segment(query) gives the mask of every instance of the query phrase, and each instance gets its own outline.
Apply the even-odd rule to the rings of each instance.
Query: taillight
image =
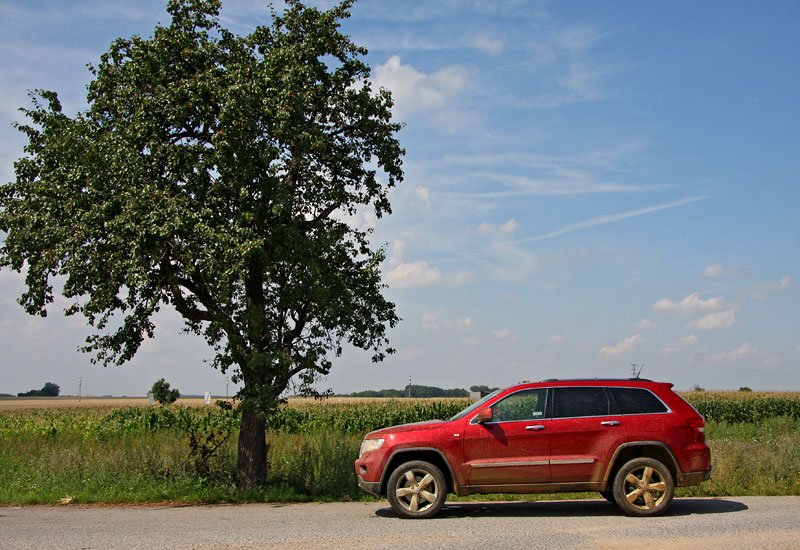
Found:
[[[696,435],[695,441],[699,442],[705,442],[704,429],[705,423],[703,417],[691,417],[687,421],[687,423],[694,431]]]

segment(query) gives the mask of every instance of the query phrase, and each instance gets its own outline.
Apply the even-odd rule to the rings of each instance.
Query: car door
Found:
[[[552,418],[549,426],[551,455],[550,457],[551,479],[553,483],[580,483],[601,481],[611,457],[618,446],[626,441],[627,433],[621,416],[615,410],[604,387],[589,386],[591,387],[560,387],[553,390]]]
[[[549,434],[547,428],[549,421],[545,419],[547,388],[536,388],[512,393],[494,404],[492,421],[479,424],[471,421],[466,427],[463,439],[463,449],[465,460],[465,472],[468,486],[547,483],[550,479],[549,454]]]
[[[608,387],[612,399],[624,420],[628,441],[647,441],[655,439],[661,439],[664,430],[665,420],[669,414],[669,408],[654,394],[649,389],[632,387]]]

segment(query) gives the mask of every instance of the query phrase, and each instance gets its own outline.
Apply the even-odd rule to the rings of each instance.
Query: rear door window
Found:
[[[596,416],[606,416],[610,414],[610,402],[604,387],[567,387],[554,389],[553,418],[566,418]]]
[[[625,415],[634,414],[644,414],[663,413],[668,411],[664,403],[648,390],[640,388],[610,388],[611,393],[620,413]]]

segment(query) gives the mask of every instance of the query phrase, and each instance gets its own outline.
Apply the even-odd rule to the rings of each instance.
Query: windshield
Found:
[[[479,408],[486,402],[494,397],[503,390],[502,389],[498,389],[472,404],[458,413],[449,420],[452,421],[460,419],[467,415],[473,411]]]

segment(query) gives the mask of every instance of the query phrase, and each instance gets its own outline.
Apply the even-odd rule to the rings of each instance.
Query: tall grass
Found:
[[[0,413],[0,503],[54,503],[69,496],[72,502],[198,502],[288,500],[343,500],[371,498],[357,488],[353,467],[363,433],[387,425],[451,416],[466,404],[463,400],[443,401],[401,400],[370,403],[313,403],[284,409],[270,419],[269,451],[271,467],[266,490],[241,494],[235,487],[237,415],[221,408],[149,408],[29,410]],[[727,399],[702,394],[690,401],[709,417],[706,433],[712,450],[713,478],[699,486],[679,489],[678,495],[800,495],[800,415],[784,414],[782,401],[769,401],[758,395]],[[197,450],[212,434],[221,445],[211,456],[199,461]],[[800,397],[796,395],[770,397],[798,403]],[[745,417],[749,422],[726,421]]]

